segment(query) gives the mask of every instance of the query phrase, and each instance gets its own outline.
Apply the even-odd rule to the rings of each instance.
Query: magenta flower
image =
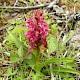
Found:
[[[38,9],[39,10],[35,10],[34,12],[34,16],[32,18],[28,18],[27,20],[27,24],[26,22],[28,29],[29,27],[29,31],[26,33],[26,37],[29,39],[29,43],[30,47],[28,51],[30,52],[32,49],[38,49],[40,45],[41,47],[42,43],[46,49],[47,48],[47,44],[46,37],[48,34],[48,23],[47,25],[44,19],[43,13]]]

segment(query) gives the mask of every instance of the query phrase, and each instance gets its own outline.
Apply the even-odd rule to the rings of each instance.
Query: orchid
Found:
[[[45,22],[43,13],[38,9],[39,10],[34,10],[34,16],[32,18],[28,18],[26,23],[28,28],[29,28],[28,32],[25,34],[28,39],[29,39],[29,43],[30,47],[28,50],[29,52],[33,49],[37,49],[42,45],[44,45],[45,48],[47,48],[47,44],[46,37],[48,34],[48,24],[45,23],[47,22]]]

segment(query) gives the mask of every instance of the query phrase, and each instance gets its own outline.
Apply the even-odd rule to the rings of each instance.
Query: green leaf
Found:
[[[74,61],[76,59],[72,58],[53,58],[46,60],[43,64],[45,65],[50,64],[61,63],[62,62],[66,63],[70,63]]]
[[[17,23],[13,20],[12,22],[11,20],[11,24],[13,24],[13,25]]]
[[[1,77],[0,80],[3,80]]]
[[[33,0],[29,0],[31,4],[35,1]]]
[[[12,32],[14,33],[18,33],[23,32],[22,28],[21,28],[17,26]]]
[[[17,36],[13,34],[9,31],[7,29],[7,31],[9,35],[11,40],[14,41],[15,45],[16,43],[17,48],[20,48],[22,46],[25,51],[24,52],[26,53],[28,49],[18,38]]]
[[[71,63],[66,63],[65,67],[66,65],[68,69],[69,67],[70,69],[74,67],[77,67],[77,64],[73,62]]]
[[[62,72],[66,73],[64,72],[71,73],[75,74],[80,75],[80,72],[74,69],[67,68],[61,67],[53,67],[53,71],[56,72]]]
[[[0,53],[3,53],[4,51],[4,50],[1,44],[0,45]]]
[[[12,25],[8,27],[8,30],[10,30],[14,29],[14,25],[13,27]]]
[[[58,30],[57,25],[58,24],[53,24],[52,26],[52,30],[56,32]]]
[[[47,24],[50,24],[51,22],[50,18],[49,20],[48,18],[46,21]]]
[[[13,53],[10,53],[10,58],[11,62],[18,62],[21,58],[17,55]]]
[[[42,63],[40,63],[34,66],[37,66],[39,70],[44,66],[51,64],[57,64],[62,62],[67,63],[75,62],[73,61],[76,59],[72,58],[53,58],[49,59]]]
[[[67,34],[66,38],[64,39],[63,44],[67,43],[74,35],[76,33],[74,32]]]
[[[10,56],[10,53],[8,52],[3,52],[8,56]]]
[[[24,53],[23,46],[20,46],[19,50],[18,48],[18,53],[19,57],[23,57]]]
[[[13,71],[12,72],[12,68],[9,67],[7,70],[7,71],[5,75],[6,76],[11,76],[16,74],[18,70],[17,69]]]
[[[37,72],[35,72],[37,73],[32,75],[32,80],[43,80],[41,78],[43,75]]]
[[[58,44],[57,40],[53,35],[49,34],[49,36],[47,38],[48,48],[48,52],[49,54],[53,52],[58,48]]]
[[[16,20],[18,21],[12,20],[11,23],[12,25],[16,24],[19,25],[23,22],[20,20]]]
[[[18,25],[19,25],[23,22],[21,20],[17,20],[16,23]]]
[[[28,59],[25,61],[30,65],[34,65],[36,62],[35,56],[32,52],[31,54],[32,55],[26,56],[29,58],[29,56],[32,58]]]

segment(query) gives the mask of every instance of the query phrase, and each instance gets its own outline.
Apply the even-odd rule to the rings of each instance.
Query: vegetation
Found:
[[[16,7],[17,4],[18,6],[18,2],[21,6],[25,7],[25,5],[32,6],[36,6],[37,3],[41,5],[43,2],[43,4],[46,2],[51,3],[53,1],[42,0],[19,0],[13,1],[14,4],[12,4],[11,0],[10,1],[6,0],[4,0],[0,2],[1,7],[5,1],[7,6],[11,6],[8,8],[5,7],[5,9],[1,8],[0,9],[1,12],[0,13],[1,14],[0,19],[1,17],[0,24],[0,48],[0,80],[75,80],[80,79],[80,72],[79,65],[80,67],[80,62],[78,62],[80,57],[80,47],[78,46],[80,42],[79,43],[80,39],[78,36],[79,40],[75,42],[73,38],[77,35],[79,35],[80,33],[76,31],[80,29],[79,28],[80,24],[76,23],[80,20],[80,15],[79,15],[75,18],[74,18],[76,13],[77,14],[79,14],[80,11],[78,9],[80,8],[78,4],[79,4],[79,1],[75,0],[64,0],[66,1],[60,0],[60,1],[58,5],[61,7],[58,8],[56,7],[57,5],[50,7],[47,4],[48,8],[44,7],[40,7],[40,9],[30,10],[21,10],[17,10],[17,14],[14,8],[13,12],[11,9],[8,9],[13,6]],[[64,7],[63,5],[67,6],[66,7],[62,10],[62,6]],[[23,11],[25,13],[20,13]],[[61,13],[60,14],[61,9],[62,11]],[[9,21],[7,18],[9,17]],[[55,9],[56,11],[52,10]],[[72,5],[69,4],[73,3],[72,4]],[[74,15],[74,16],[72,15],[73,13]],[[73,42],[73,43],[71,42],[72,40]],[[77,22],[74,21],[76,20]],[[77,9],[77,13],[76,12]],[[6,15],[7,13],[7,17]]]

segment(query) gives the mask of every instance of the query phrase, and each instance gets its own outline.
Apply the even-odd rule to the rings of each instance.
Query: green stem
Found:
[[[38,64],[39,60],[39,54],[40,50],[38,46],[36,54],[36,64]]]

